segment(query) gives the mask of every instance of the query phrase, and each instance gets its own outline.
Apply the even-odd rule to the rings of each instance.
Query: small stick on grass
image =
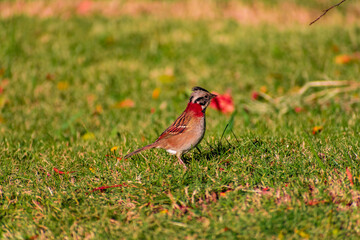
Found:
[[[340,5],[347,0],[342,0],[342,1],[338,3],[323,11],[323,13],[317,18],[309,24],[310,26],[316,22],[325,15],[327,14],[327,12],[334,8],[339,6]]]

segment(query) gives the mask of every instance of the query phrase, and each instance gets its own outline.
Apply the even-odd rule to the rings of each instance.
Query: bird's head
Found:
[[[201,105],[202,110],[205,111],[208,106],[210,103],[212,98],[216,97],[216,95],[211,93],[204,89],[200,87],[195,87],[191,90],[193,91],[190,97],[189,102]]]

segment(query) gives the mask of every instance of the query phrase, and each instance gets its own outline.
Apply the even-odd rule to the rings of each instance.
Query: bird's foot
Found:
[[[179,156],[177,156],[179,163],[183,166],[186,171],[187,169],[187,168],[185,164]]]

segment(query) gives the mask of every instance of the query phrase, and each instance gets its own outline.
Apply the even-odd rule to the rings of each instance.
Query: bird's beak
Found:
[[[214,94],[211,94],[211,98],[214,98],[218,96]]]

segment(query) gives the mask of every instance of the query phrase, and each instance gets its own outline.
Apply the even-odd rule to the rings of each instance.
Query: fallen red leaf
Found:
[[[61,174],[65,174],[65,172],[61,171],[54,167],[53,170],[58,173]]]
[[[319,133],[323,130],[323,127],[321,126],[315,126],[314,128],[313,126],[312,133],[314,135],[315,135]]]
[[[344,54],[343,55],[339,55],[335,57],[335,63],[338,64],[346,64],[351,62],[352,61],[352,57],[350,55]]]
[[[259,93],[255,91],[254,91],[251,96],[252,100],[257,100],[259,97]]]
[[[325,203],[327,201],[323,200],[319,200],[313,199],[315,200],[308,200],[310,201],[306,202],[306,205],[311,206],[317,205],[321,203]]]
[[[152,98],[154,99],[158,99],[160,94],[161,90],[160,88],[155,88],[152,93]]]
[[[46,75],[46,79],[49,80],[54,80],[54,78],[55,78],[53,74],[47,73]]]
[[[266,187],[261,190],[263,191],[269,191],[271,189],[268,187]]]
[[[125,187],[128,185],[123,184],[119,184],[117,185],[107,186],[103,186],[96,188],[92,189],[90,192],[100,191],[103,192],[107,189],[110,188],[120,187],[125,186]]]
[[[66,174],[73,173],[76,171],[67,172],[61,171],[54,167],[53,170],[57,173],[61,175],[62,174]]]
[[[234,103],[232,97],[228,91],[227,93],[223,94],[219,94],[215,92],[211,92],[216,95],[218,96],[214,98],[213,98],[210,104],[210,107],[217,110],[223,112],[221,113],[227,114],[231,113],[235,111],[235,108]]]
[[[299,107],[295,107],[294,110],[296,113],[299,113],[303,111],[303,108]]]
[[[116,108],[120,109],[125,108],[131,108],[135,106],[135,102],[132,100],[128,98],[126,99],[125,99],[121,101],[114,104],[113,107]]]
[[[225,197],[226,196],[226,192],[220,192],[219,196],[221,197]]]
[[[352,187],[354,185],[353,181],[353,177],[350,171],[350,168],[346,168],[346,173]]]
[[[220,167],[219,170],[220,171],[224,171],[224,169]]]

